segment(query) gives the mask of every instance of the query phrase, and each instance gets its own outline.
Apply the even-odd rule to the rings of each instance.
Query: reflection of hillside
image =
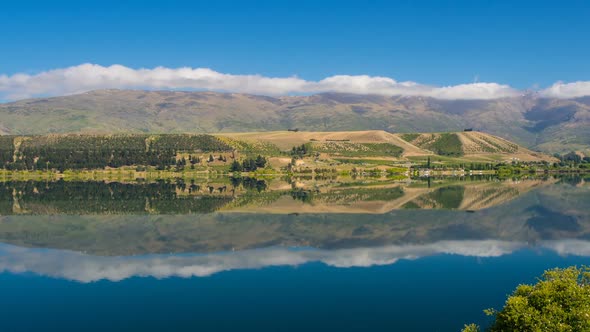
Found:
[[[97,215],[75,216],[10,216],[0,217],[0,241],[26,247],[60,248],[102,255],[126,255],[152,253],[191,252],[212,252],[278,246],[312,247],[325,249],[420,244],[442,241],[489,239],[533,244],[542,240],[581,239],[590,238],[590,214],[588,210],[590,187],[577,187],[561,184],[539,188],[504,204],[472,213],[454,210],[401,210],[379,215],[361,213],[357,214],[313,213],[296,215],[256,213],[222,213],[187,215]],[[280,200],[296,201],[289,197],[282,196]]]
[[[533,188],[550,184],[554,182],[550,180],[528,180],[517,182],[479,182],[463,184],[456,184],[437,187],[410,200],[403,205],[403,208],[438,209],[451,209],[466,210],[470,211],[484,209],[503,204],[527,192]]]
[[[438,209],[479,210],[503,204],[536,187],[549,184],[553,181],[529,180],[520,182],[470,181],[438,182],[431,186],[421,183],[376,182],[369,185],[333,181],[300,183],[295,186],[280,180],[265,181],[248,178],[230,179],[216,183],[191,183],[162,181],[150,183],[80,182],[57,181],[53,182],[8,182],[0,184],[0,215],[27,214],[38,215],[79,214],[83,215],[96,214],[204,214],[218,211],[235,212],[286,214],[295,213],[358,213],[381,214],[400,209]]]
[[[405,195],[404,188],[401,184],[375,187],[356,187],[352,188],[326,187],[319,189],[306,189],[302,188],[293,190],[285,191],[279,194],[266,194],[266,196],[274,198],[266,200],[264,204],[259,204],[260,200],[245,201],[240,206],[234,206],[226,211],[233,212],[271,213],[276,214],[303,213],[375,213],[379,214],[388,212],[397,208],[397,201]]]
[[[457,182],[438,184],[430,188],[424,185],[413,185],[399,184],[371,187],[355,187],[351,188],[325,187],[316,190],[308,189],[300,189],[291,192],[289,196],[274,195],[262,204],[256,204],[262,200],[249,202],[245,201],[240,204],[223,210],[237,212],[272,213],[360,213],[382,214],[401,209],[438,209],[479,210],[503,204],[523,194],[536,187],[550,184],[555,181],[529,180],[518,182]]]

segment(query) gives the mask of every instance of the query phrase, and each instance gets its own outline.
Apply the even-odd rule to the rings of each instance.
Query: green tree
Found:
[[[255,160],[251,158],[246,158],[248,159],[243,160],[242,164],[243,170],[248,172],[253,171],[254,171],[257,169]]]
[[[584,268],[570,267],[563,269],[547,270],[535,285],[520,285],[507,300],[504,307],[500,312],[492,309],[485,310],[487,314],[495,317],[495,321],[489,329],[490,332],[509,331],[519,331],[523,332],[534,331],[590,331],[590,268]],[[462,331],[477,331],[475,326],[469,325]],[[466,329],[471,326],[471,330]]]
[[[303,145],[293,147],[291,153],[291,155],[302,157],[306,155],[311,152],[311,145],[307,144],[301,144]]]
[[[479,326],[478,326],[475,324],[468,324],[470,325],[465,325],[461,332],[479,332],[480,330]]]
[[[230,171],[233,172],[241,172],[243,170],[242,165],[239,161],[234,160],[231,165],[230,167]]]
[[[265,167],[267,162],[266,158],[260,155],[258,155],[255,161],[256,167],[260,168],[264,168]]]

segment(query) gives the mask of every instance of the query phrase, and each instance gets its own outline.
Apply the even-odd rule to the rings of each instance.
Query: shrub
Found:
[[[568,267],[570,268],[547,270],[535,285],[520,284],[512,295],[508,297],[504,307],[501,311],[490,309],[484,311],[489,315],[494,316],[495,320],[489,330],[490,332],[510,331],[590,331],[590,269],[586,268]],[[465,327],[475,328],[473,324]],[[478,331],[472,329],[464,331]]]

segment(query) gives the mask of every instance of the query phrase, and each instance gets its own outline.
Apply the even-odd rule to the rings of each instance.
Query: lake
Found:
[[[0,330],[5,331],[159,331],[163,330],[196,331],[459,331],[465,323],[475,322],[485,326],[490,320],[482,313],[485,308],[501,308],[507,295],[520,283],[532,283],[545,269],[590,263],[590,184],[580,177],[501,179],[485,177],[414,180],[405,182],[383,179],[342,179],[331,177],[288,179],[203,179],[124,183],[56,181],[0,182]]]

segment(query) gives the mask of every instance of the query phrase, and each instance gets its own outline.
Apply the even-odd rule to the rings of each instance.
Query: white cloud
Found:
[[[400,82],[388,77],[361,75],[339,75],[328,77],[318,81],[309,81],[296,77],[267,77],[259,75],[235,75],[222,73],[206,68],[192,68],[188,67],[176,68],[157,67],[152,69],[134,69],[120,65],[104,66],[93,64],[82,64],[77,66],[51,70],[34,74],[0,75],[0,100],[14,100],[42,96],[54,96],[74,94],[99,89],[174,89],[205,90],[279,96],[283,95],[332,92],[387,95],[422,96],[443,99],[492,99],[519,96],[522,92],[507,85],[495,83],[474,83],[440,87],[422,84],[410,81]],[[539,95],[546,97],[563,98],[573,98],[590,95],[590,81],[580,81],[570,83],[558,82],[547,88],[539,91]]]
[[[424,96],[445,99],[489,99],[516,96],[521,92],[508,86],[495,83],[477,83],[443,87],[437,87],[411,82],[399,82],[391,78],[365,75],[340,75],[328,77],[319,81],[309,81],[296,77],[267,77],[259,75],[236,75],[220,73],[207,68],[173,68],[158,67],[151,69],[134,69],[119,65],[103,66],[92,64],[83,64],[77,66],[47,71],[32,75],[26,74],[0,75],[0,100],[14,100],[39,96],[52,96],[74,94],[97,89],[187,89],[221,91],[267,95],[283,95],[328,92],[337,92],[366,94]]]
[[[573,98],[586,96],[590,96],[590,81],[579,81],[570,83],[558,82],[554,84],[550,87],[539,92],[543,97],[565,98]]]

